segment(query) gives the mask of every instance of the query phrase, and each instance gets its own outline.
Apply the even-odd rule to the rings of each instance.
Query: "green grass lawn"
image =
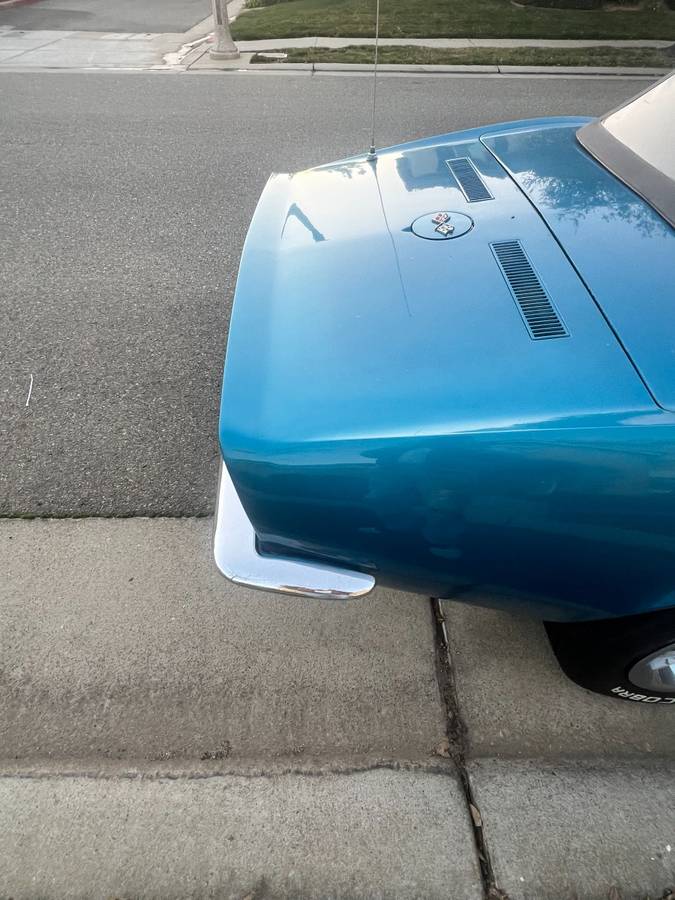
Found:
[[[579,10],[516,6],[508,0],[382,0],[379,34],[384,37],[466,37],[477,38],[500,37],[654,39],[675,40],[675,12],[662,7],[656,10],[641,9]],[[372,37],[373,33],[375,2],[371,0],[291,0],[244,13],[232,25],[235,40],[241,40],[311,36]]]
[[[604,47],[572,50],[533,48],[503,49],[491,48],[441,49],[410,46],[400,47],[381,46],[379,52],[379,63],[397,64],[456,65],[611,66],[634,66],[668,68],[675,64],[675,59],[662,51],[640,48],[620,49]],[[290,48],[284,51],[287,55],[286,62],[374,63],[374,52],[371,46],[354,45],[340,49],[318,48]],[[279,62],[256,54],[251,61],[262,63]]]

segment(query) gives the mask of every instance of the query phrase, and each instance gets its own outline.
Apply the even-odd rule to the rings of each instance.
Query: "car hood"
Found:
[[[573,420],[579,416],[653,409],[653,402],[618,339],[569,259],[525,193],[521,190],[493,154],[507,155],[509,132],[503,126],[448,135],[381,151],[374,160],[360,157],[295,174],[273,176],[265,188],[249,230],[242,259],[230,329],[219,434],[226,462],[281,453],[285,447],[376,437],[443,434],[490,429],[508,429]],[[495,244],[517,242],[562,326],[562,332],[535,339],[495,254]],[[473,226],[461,236],[441,241],[418,236],[411,226],[419,220],[421,230],[430,229],[433,216],[442,211],[469,217]],[[468,160],[471,168],[462,175],[464,192],[447,161]],[[557,120],[558,128],[571,133],[586,120]],[[517,134],[544,127],[531,121],[510,127]],[[490,198],[472,201],[466,196],[482,186]]]
[[[660,406],[675,411],[675,231],[656,211],[588,154],[576,140],[576,124],[552,121],[544,127],[527,125],[483,136],[482,142],[510,174],[538,210],[575,267]]]

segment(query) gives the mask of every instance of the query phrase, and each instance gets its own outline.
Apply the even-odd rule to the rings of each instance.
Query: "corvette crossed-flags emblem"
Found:
[[[454,226],[448,222],[450,217],[448,213],[444,212],[439,212],[432,217],[432,221],[436,226],[435,231],[443,235],[450,235],[454,230]]]

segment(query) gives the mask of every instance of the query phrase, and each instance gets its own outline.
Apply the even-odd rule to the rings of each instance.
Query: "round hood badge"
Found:
[[[440,211],[421,216],[414,221],[411,226],[412,232],[422,238],[433,240],[445,240],[455,238],[466,234],[473,226],[473,220],[465,214],[451,211]]]

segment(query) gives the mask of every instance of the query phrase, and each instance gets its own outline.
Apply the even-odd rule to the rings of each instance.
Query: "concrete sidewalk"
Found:
[[[653,40],[602,40],[508,39],[489,38],[485,39],[443,38],[379,38],[379,46],[411,46],[444,49],[491,48],[510,49],[538,47],[548,49],[554,48],[567,49],[600,47],[664,49],[672,45],[673,41]],[[349,38],[317,37],[288,38],[242,41],[238,41],[237,45],[241,52],[262,52],[268,50],[294,48],[340,48],[357,45],[366,46],[374,46],[376,39],[356,37]]]
[[[3,662],[0,698],[0,896],[316,897],[481,898],[495,885],[515,900],[662,898],[675,882],[675,718],[666,710],[599,697],[575,687],[560,674],[538,622],[445,602],[449,649],[441,642],[428,599],[378,588],[372,596],[347,605],[262,594],[231,586],[216,573],[210,555],[210,519],[51,520],[0,521],[0,652]]]
[[[13,70],[32,69],[151,70],[173,72],[244,69],[251,68],[250,59],[254,53],[293,48],[338,48],[356,45],[374,45],[373,38],[348,38],[312,37],[237,42],[242,55],[238,60],[224,62],[211,59],[208,53],[212,20],[208,18],[183,34],[175,33],[122,33],[51,30],[20,30],[0,25],[0,69]],[[670,41],[648,40],[640,41],[580,40],[394,38],[381,38],[381,46],[409,46],[456,49],[479,48],[584,48],[601,47],[662,49],[671,45]],[[382,66],[382,71],[459,71],[468,70],[497,73],[521,67],[493,66],[391,66]],[[329,71],[363,70],[370,67],[337,64],[307,64],[297,64],[292,68]],[[609,74],[620,72],[636,74],[659,73],[663,70],[651,68],[639,70],[623,68],[595,69],[596,73]],[[233,0],[228,7],[232,20],[241,13],[244,0]],[[548,67],[540,71],[569,72],[565,67]],[[534,67],[524,67],[529,72]],[[574,68],[574,72],[585,70]]]

